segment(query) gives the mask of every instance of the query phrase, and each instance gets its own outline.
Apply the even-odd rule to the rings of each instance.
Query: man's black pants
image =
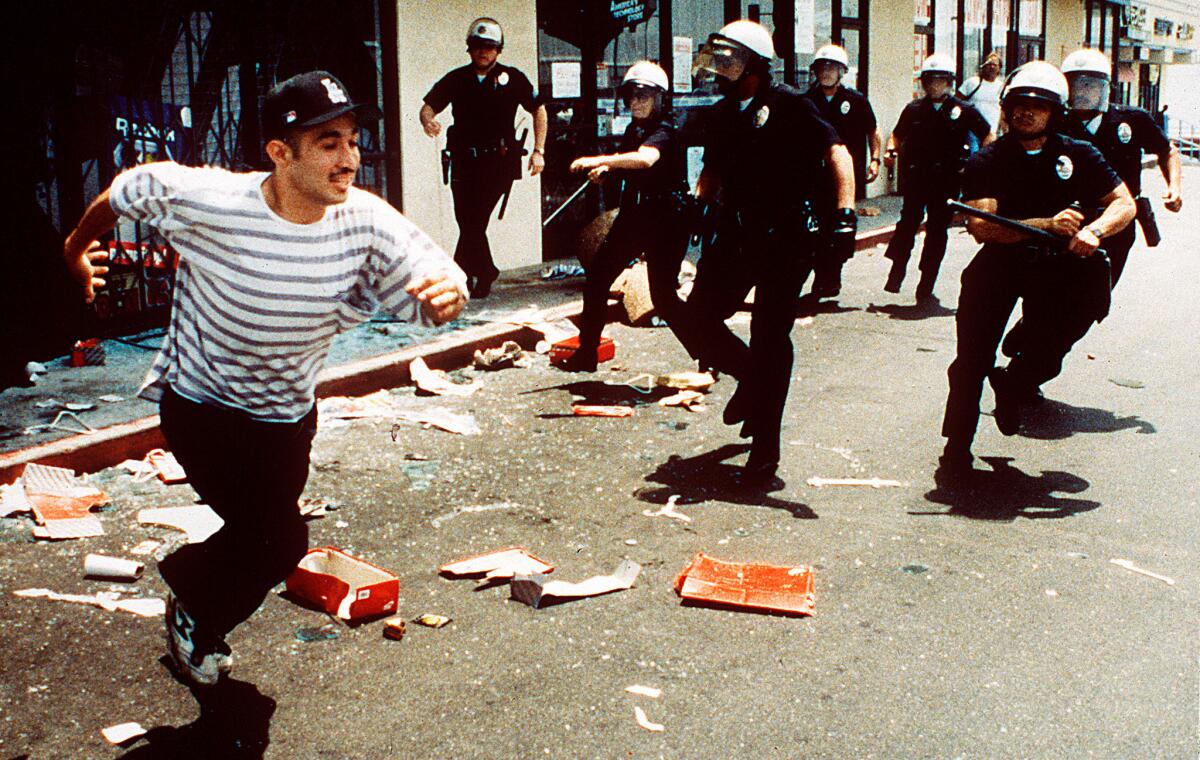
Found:
[[[316,431],[317,413],[315,407],[302,419],[292,423],[260,422],[239,411],[191,401],[167,390],[160,404],[161,430],[199,498],[224,520],[224,526],[204,542],[183,546],[160,562],[158,570],[178,600],[197,621],[212,633],[221,637],[252,615],[273,587],[287,578],[308,549],[308,530],[296,504],[307,482],[311,444]]]
[[[884,255],[901,271],[905,269],[910,258],[916,235],[923,219],[925,220],[925,237],[919,265],[922,276],[921,280],[931,288],[935,282],[946,252],[949,226],[952,219],[952,211],[945,205],[948,199],[957,197],[957,187],[954,181],[912,177],[905,186],[901,216]]]
[[[1098,258],[1081,259],[1065,253],[1053,255],[1026,246],[985,246],[963,272],[956,316],[957,356],[948,369],[949,393],[941,433],[951,444],[969,448],[975,434],[984,379],[995,365],[997,347],[1017,301],[1021,298],[1025,332],[1020,353],[1007,365],[1007,377],[1014,388],[1030,391],[1060,374],[1064,357],[1096,320],[1103,317],[1107,302],[1097,294],[1108,292],[1108,266]]]
[[[454,202],[454,214],[460,232],[454,255],[455,261],[470,279],[489,284],[500,274],[493,261],[487,231],[491,215],[510,183],[504,173],[512,168],[497,155],[489,155],[484,157],[456,159],[452,164],[451,189]]]

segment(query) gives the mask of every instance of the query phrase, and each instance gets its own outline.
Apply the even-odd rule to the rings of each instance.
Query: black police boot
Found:
[[[748,420],[751,403],[747,382],[740,381],[737,388],[724,409],[722,418],[724,423],[728,425],[735,425]]]
[[[1004,338],[1001,345],[1001,351],[1004,356],[1010,358],[1014,358],[1022,352],[1026,337],[1026,327],[1024,324],[1023,319],[1019,319],[1012,327]]]
[[[741,486],[757,490],[776,490],[783,486],[783,481],[776,476],[778,468],[778,455],[761,455],[753,448],[746,464],[738,474],[737,479]]]
[[[491,278],[474,278],[472,285],[469,288],[470,297],[478,299],[486,298],[490,293],[491,287],[496,277]]]
[[[918,301],[926,301],[934,298],[933,290],[937,275],[934,273],[923,272],[916,289],[915,296]]]
[[[907,262],[893,261],[884,288],[885,291],[892,293],[899,293],[906,273]]]
[[[591,373],[597,371],[597,346],[589,349],[581,345],[568,359],[558,365],[563,371],[572,372],[586,372]]]
[[[994,413],[994,417],[998,430],[1007,437],[1016,434],[1020,428],[1022,416],[1022,398],[1018,390],[1014,388],[1005,368],[995,367],[988,373],[988,379],[994,393],[996,402]]]
[[[938,466],[934,473],[935,484],[941,487],[950,487],[958,484],[969,478],[974,472],[973,464],[974,458],[971,452],[969,443],[948,439],[942,454],[938,460]]]

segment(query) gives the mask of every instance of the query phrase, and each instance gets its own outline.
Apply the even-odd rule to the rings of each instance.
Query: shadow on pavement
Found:
[[[841,305],[835,298],[823,299],[809,292],[798,299],[797,317],[814,316],[820,314],[836,314],[861,311],[861,308]]]
[[[867,313],[887,315],[891,319],[903,321],[915,321],[929,318],[950,317],[956,315],[956,309],[946,307],[935,297],[913,304],[888,304],[880,306],[873,303],[866,308]]]
[[[676,389],[657,387],[649,391],[639,390],[625,383],[607,383],[597,380],[583,380],[526,391],[523,393],[538,393],[556,390],[565,390],[578,400],[574,403],[589,405],[618,406],[634,407],[657,403],[659,399],[678,393]],[[543,419],[549,419],[575,416],[571,414],[550,414],[538,415]]]
[[[662,485],[642,487],[632,494],[642,501],[654,504],[666,504],[671,496],[678,496],[677,504],[695,504],[713,500],[747,505],[768,507],[786,510],[798,519],[817,519],[817,514],[805,504],[774,497],[769,494],[787,486],[779,477],[762,487],[754,487],[737,481],[743,469],[724,461],[749,451],[749,444],[727,444],[715,450],[689,458],[672,455],[653,472],[645,477],[646,481]]]
[[[130,760],[165,760],[215,758],[235,760],[263,757],[269,742],[270,721],[276,708],[275,700],[261,694],[254,684],[230,679],[224,679],[212,688],[191,690],[200,707],[200,716],[191,723],[180,727],[162,726],[150,729],[143,738],[147,742],[119,757]]]
[[[1158,431],[1153,424],[1136,416],[1119,416],[1107,410],[1088,407],[1078,407],[1062,402],[1048,399],[1025,413],[1020,434],[1024,437],[1042,440],[1055,440],[1064,439],[1078,433],[1110,433],[1128,429],[1136,429],[1139,434],[1153,434]]]
[[[1032,519],[1055,519],[1068,517],[1099,508],[1101,502],[1063,497],[1054,494],[1078,494],[1086,491],[1090,483],[1077,475],[1062,471],[1044,471],[1038,476],[1029,475],[1011,466],[1011,457],[980,457],[991,467],[990,471],[977,469],[966,475],[951,479],[939,475],[935,476],[937,487],[924,495],[927,501],[950,506],[949,512],[909,511],[913,515],[952,515],[982,520],[1011,521],[1021,517]]]

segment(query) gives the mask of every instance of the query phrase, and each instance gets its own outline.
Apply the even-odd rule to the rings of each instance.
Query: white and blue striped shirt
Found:
[[[311,224],[290,223],[270,210],[261,191],[266,173],[235,173],[216,168],[198,168],[163,162],[136,167],[116,177],[109,192],[114,212],[156,228],[179,254],[171,317],[164,343],[138,395],[156,402],[166,386],[195,401],[233,407],[264,421],[294,421],[307,414],[314,401],[316,377],[337,334],[369,318],[378,308],[401,318],[425,321],[418,302],[403,289],[409,282],[435,272],[449,272],[465,295],[465,274],[424,233],[385,201],[361,189],[351,187],[347,201],[328,207],[322,220]]]

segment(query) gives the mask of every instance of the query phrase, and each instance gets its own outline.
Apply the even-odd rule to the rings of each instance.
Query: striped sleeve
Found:
[[[135,167],[118,175],[114,180],[109,190],[109,204],[118,216],[142,222],[165,232],[183,226],[174,211],[174,201],[178,200],[184,187],[196,184],[195,180],[206,170],[192,167],[187,167],[171,162],[160,162]]]
[[[466,276],[450,257],[413,223],[391,207],[386,207],[381,211],[370,262],[371,289],[382,310],[399,318],[429,323],[416,301],[405,289],[410,284],[427,276],[445,273],[457,284],[465,299],[467,294]]]

